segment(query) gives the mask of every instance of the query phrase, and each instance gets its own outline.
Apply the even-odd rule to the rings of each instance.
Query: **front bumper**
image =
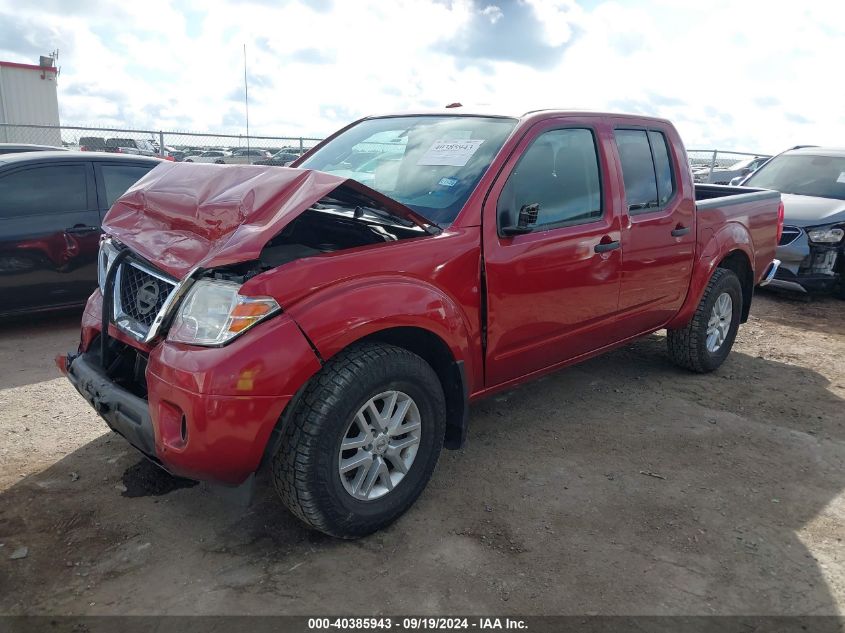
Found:
[[[96,290],[86,307],[79,353],[57,359],[72,384],[111,428],[126,438],[129,443],[171,473],[184,477],[233,485],[242,483],[257,470],[283,411],[296,392],[320,367],[319,360],[294,321],[284,313],[268,320],[222,348],[206,348],[161,341],[150,348],[109,337],[111,361],[108,373],[103,367],[99,355],[101,326],[96,316],[101,313],[101,297]]]
[[[118,386],[105,375],[98,358],[89,353],[68,357],[66,365],[67,377],[77,390],[112,429],[120,434],[135,447],[149,457],[155,459],[155,435],[147,401]]]
[[[829,292],[842,282],[845,265],[845,244],[818,244],[810,242],[804,230],[799,230],[798,235],[789,243],[779,245],[775,253],[781,264],[769,286],[798,292]]]

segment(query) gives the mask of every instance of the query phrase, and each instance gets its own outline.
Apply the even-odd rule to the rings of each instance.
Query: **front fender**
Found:
[[[667,325],[667,329],[675,329],[685,327],[692,318],[703,296],[708,282],[720,262],[732,252],[738,250],[744,253],[752,267],[755,260],[751,237],[748,231],[742,224],[735,222],[729,222],[714,233],[708,227],[709,238],[705,232],[704,246],[694,266],[689,288],[686,299],[679,312]],[[757,272],[752,270],[753,278],[757,280]]]
[[[480,357],[480,337],[469,326],[466,316],[454,300],[436,286],[421,280],[398,275],[383,275],[323,289],[291,307],[287,312],[300,326],[315,346],[323,359],[328,359],[351,344],[371,334],[394,327],[417,327],[433,333],[446,343],[456,361],[464,361],[468,377],[476,376],[476,359]]]

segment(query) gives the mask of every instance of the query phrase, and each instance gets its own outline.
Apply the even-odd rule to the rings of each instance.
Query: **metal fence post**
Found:
[[[716,164],[718,150],[713,150],[713,152],[707,179],[708,183],[712,181],[712,174]]]
[[[159,134],[159,138],[160,148],[159,152],[160,156],[164,157],[165,156],[165,152],[164,137],[163,133],[160,129]]]
[[[300,156],[302,155],[304,146],[303,139],[303,137],[300,137],[299,140],[299,152]]]

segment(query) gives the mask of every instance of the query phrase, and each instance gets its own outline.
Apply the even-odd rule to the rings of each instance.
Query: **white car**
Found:
[[[709,166],[705,167],[697,167],[693,169],[693,173],[694,181],[698,183],[723,184],[728,185],[735,177],[745,177],[755,171],[771,158],[770,156],[758,156],[741,160],[727,167],[717,167],[713,169],[711,174]]]
[[[223,164],[227,161],[225,159],[230,157],[231,153],[220,150],[208,150],[196,155],[192,155],[185,158],[184,162],[205,163],[212,163]]]
[[[259,160],[267,160],[272,156],[269,151],[262,149],[249,149],[241,148],[239,149],[234,149],[231,154],[223,159],[223,162],[227,164],[252,164]]]

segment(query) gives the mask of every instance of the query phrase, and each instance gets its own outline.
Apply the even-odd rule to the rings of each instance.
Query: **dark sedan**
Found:
[[[0,316],[83,305],[97,285],[97,258],[101,220],[115,199],[161,161],[151,158],[91,152],[44,151],[0,156]]]
[[[845,300],[845,149],[814,147],[801,147],[784,152],[770,160],[761,168],[742,182],[743,186],[773,189],[781,192],[785,209],[784,228],[777,252],[781,264],[771,285],[801,292],[832,291]]]

